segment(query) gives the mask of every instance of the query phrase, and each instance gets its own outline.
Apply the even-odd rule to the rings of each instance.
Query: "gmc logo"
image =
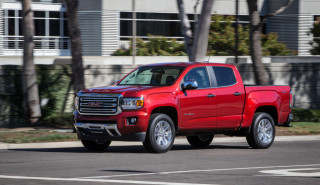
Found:
[[[99,107],[103,105],[103,102],[88,102],[88,106],[93,107]]]

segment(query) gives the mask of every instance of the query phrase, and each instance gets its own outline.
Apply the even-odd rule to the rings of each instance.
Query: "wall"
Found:
[[[100,11],[91,12],[91,11],[85,12],[87,11],[80,11],[78,12],[79,20],[79,24],[81,35],[81,39],[82,45],[83,55],[90,56],[101,56],[102,48],[102,44],[101,40],[102,34],[102,20],[101,22],[102,16],[102,12]]]
[[[102,6],[103,0],[89,0],[91,1],[85,0],[79,0],[79,11],[97,11],[102,9]]]
[[[318,6],[319,6],[319,1],[307,0],[294,0],[290,7],[280,14],[276,16],[272,17],[268,19],[269,26],[268,27],[268,32],[277,32],[279,35],[279,41],[285,43],[290,49],[294,49],[298,51],[298,55],[310,55],[310,49],[312,49],[310,43],[313,38],[310,33],[310,29],[313,28],[314,19],[313,15],[318,15],[320,14]],[[268,8],[271,13],[278,9],[285,4],[288,0],[270,0]]]
[[[294,107],[305,108],[320,109],[320,63],[271,63],[269,64],[265,64],[267,71],[268,75],[269,83],[273,85],[289,85],[293,91],[294,99]],[[248,64],[239,64],[238,67],[245,84],[254,84],[253,76],[253,72],[252,65]]]
[[[178,13],[177,3],[176,0],[136,0],[136,12],[161,12],[174,13]],[[220,1],[215,1],[212,9],[212,13],[223,14],[235,14],[235,0],[218,0]],[[109,0],[103,0],[103,5],[102,9],[107,10],[131,11],[132,11],[132,0],[123,0],[119,1]],[[196,2],[195,0],[184,0],[185,9],[186,13],[194,13],[194,6]],[[247,14],[248,10],[246,1],[239,1],[239,14]],[[197,9],[197,13],[201,12],[202,3],[199,3]],[[264,2],[259,1],[260,8]]]
[[[281,85],[290,85],[293,91],[294,97],[294,107],[320,109],[320,63],[270,63],[265,65],[268,72],[268,77],[270,84]],[[70,81],[70,65],[37,65],[38,80],[41,97],[41,101],[43,114],[54,113],[71,112],[73,108],[73,98],[72,85]],[[21,90],[21,66],[13,65],[0,65],[0,127],[13,127],[26,126],[23,121],[23,112]],[[131,65],[85,65],[85,79],[87,88],[94,87],[111,85],[138,66]],[[253,72],[252,65],[243,63],[237,65],[245,84],[254,84],[253,77]]]
[[[289,49],[294,49],[292,50],[298,51],[299,47],[299,41],[298,43],[299,33],[299,17],[296,13],[291,15],[280,15],[269,18],[267,22],[268,24],[267,28],[268,32],[274,32],[278,34],[278,41],[286,44]]]
[[[83,56],[84,65],[132,65],[132,56]],[[270,57],[263,57],[263,62],[266,63],[320,63],[320,56],[272,56]],[[136,56],[136,64],[144,64],[157,63],[180,62],[188,62],[188,56]],[[50,56],[34,56],[34,64],[43,64],[47,65],[54,64],[71,64],[71,56],[56,56],[58,57]],[[22,56],[0,56],[0,65],[22,65]],[[234,63],[234,56],[206,56],[205,61],[209,61],[212,63]],[[251,63],[251,56],[239,56],[239,63]]]
[[[4,11],[2,10],[0,10],[0,56],[3,55],[3,50],[4,48],[3,43],[4,45],[3,39],[4,31],[3,27],[4,29]]]

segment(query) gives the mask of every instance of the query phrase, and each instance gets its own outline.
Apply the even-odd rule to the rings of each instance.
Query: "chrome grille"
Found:
[[[89,115],[114,115],[118,114],[120,110],[118,104],[119,106],[119,101],[120,97],[119,95],[101,94],[82,94],[84,95],[79,95],[79,110],[80,114]]]

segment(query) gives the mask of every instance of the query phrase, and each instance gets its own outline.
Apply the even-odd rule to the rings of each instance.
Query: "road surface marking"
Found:
[[[71,178],[63,178],[45,177],[38,177],[20,176],[16,176],[0,175],[0,178],[7,179],[14,179],[31,180],[35,180],[54,181],[64,181],[83,182],[96,182],[115,183],[132,184],[136,184],[159,185],[208,185],[210,184],[206,184],[188,183],[184,183],[166,182],[161,182],[145,181],[141,181],[123,180],[114,180],[108,179],[110,180],[102,179],[89,179]]]
[[[200,172],[208,172],[223,171],[242,170],[262,169],[275,168],[281,168],[300,167],[307,167],[320,166],[320,164],[309,164],[305,165],[297,165],[279,166],[271,166],[257,167],[253,167],[235,168],[217,169],[212,169],[196,170],[178,171],[164,172],[146,173],[128,174],[117,175],[101,176],[83,177],[77,177],[80,178],[84,179],[91,178],[89,179],[102,178],[106,178],[121,177],[138,176],[157,175],[177,174],[187,173]]]
[[[269,174],[273,176],[282,176],[299,177],[320,177],[320,168],[302,168],[300,169],[290,169],[272,170],[268,170],[260,171],[261,173],[265,173]],[[305,172],[307,171],[314,171],[312,172]]]

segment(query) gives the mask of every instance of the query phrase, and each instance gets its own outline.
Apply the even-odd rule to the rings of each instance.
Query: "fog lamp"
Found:
[[[135,117],[130,117],[128,118],[127,119],[127,125],[135,125],[136,124],[138,119]]]

